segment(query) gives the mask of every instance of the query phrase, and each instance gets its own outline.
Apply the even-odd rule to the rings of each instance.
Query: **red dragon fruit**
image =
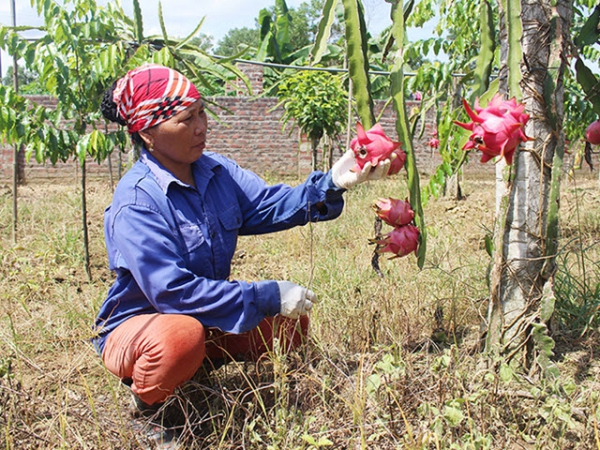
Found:
[[[428,146],[433,149],[435,149],[439,148],[439,138],[438,140],[435,136],[428,141]]]
[[[420,233],[417,227],[413,225],[407,224],[408,225],[398,226],[380,240],[375,241],[381,248],[377,250],[377,253],[382,253],[389,252],[395,254],[389,259],[392,259],[405,256],[413,252],[417,254]]]
[[[596,120],[589,125],[586,131],[586,140],[591,144],[596,145],[600,144],[600,120]]]
[[[406,156],[403,151],[399,148],[401,143],[392,141],[384,132],[380,124],[375,124],[370,130],[366,131],[360,122],[357,125],[357,135],[350,143],[350,147],[354,152],[356,159],[356,164],[352,170],[357,171],[362,170],[365,164],[369,161],[374,168],[379,162],[391,158],[391,156],[397,149],[395,160],[401,159],[394,167],[395,168],[401,161],[401,164],[397,171],[403,166]],[[392,171],[392,166],[388,174]]]
[[[475,103],[475,113],[463,98],[463,105],[472,122],[467,123],[455,122],[459,126],[472,132],[467,143],[463,147],[463,151],[475,148],[482,152],[481,163],[499,156],[505,158],[507,164],[512,164],[514,152],[519,143],[530,139],[524,134],[523,129],[530,116],[524,113],[525,105],[517,103],[515,98],[506,101],[497,93],[485,108],[480,108],[478,98]]]
[[[380,198],[373,206],[375,212],[383,221],[392,226],[400,226],[409,224],[413,221],[415,214],[409,202],[397,199],[389,198]]]
[[[394,175],[400,172],[400,170],[404,167],[406,160],[406,153],[400,148],[398,148],[391,153],[396,155],[396,157],[392,159],[389,170],[387,175]]]

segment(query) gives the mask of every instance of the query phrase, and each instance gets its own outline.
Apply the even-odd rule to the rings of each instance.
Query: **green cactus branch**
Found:
[[[349,73],[352,80],[352,91],[356,104],[358,114],[365,129],[370,129],[374,123],[373,101],[371,95],[371,88],[369,76],[369,63],[367,53],[367,32],[364,17],[364,12],[362,4],[360,0],[343,0],[345,24]]]
[[[420,231],[417,266],[422,269],[424,265],[426,250],[426,239],[427,235],[421,199],[419,176],[416,164],[416,159],[412,141],[412,135],[406,110],[404,90],[403,55],[405,32],[405,25],[402,0],[393,7],[393,25],[392,32],[398,45],[397,55],[391,76],[392,97],[397,115],[396,127],[399,138],[407,155],[405,166],[407,173],[407,179],[410,203],[415,213],[415,222]]]
[[[521,5],[520,0],[501,0],[505,7],[506,15],[506,24],[508,32],[508,59],[507,63],[509,71],[508,87],[510,96],[515,97],[520,100],[522,96],[520,85],[522,74],[520,69],[520,65],[523,57],[523,53],[521,45],[521,38],[523,34],[523,27],[521,21]]]

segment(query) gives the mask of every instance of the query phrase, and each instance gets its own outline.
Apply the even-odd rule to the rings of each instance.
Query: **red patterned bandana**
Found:
[[[113,99],[121,116],[126,122],[129,133],[135,133],[152,127],[172,117],[178,113],[186,109],[198,100],[200,96],[195,86],[182,74],[172,69],[155,64],[147,64],[128,72],[123,78],[118,80],[113,93]]]

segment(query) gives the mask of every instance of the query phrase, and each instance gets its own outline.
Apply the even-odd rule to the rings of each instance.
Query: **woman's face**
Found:
[[[188,108],[165,121],[149,129],[139,132],[149,148],[153,148],[153,154],[160,163],[168,169],[176,173],[176,169],[181,166],[187,166],[200,158],[205,147],[207,131],[207,116],[202,100],[198,100]]]

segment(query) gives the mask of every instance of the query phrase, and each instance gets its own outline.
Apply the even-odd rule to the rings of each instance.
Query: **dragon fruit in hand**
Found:
[[[391,161],[390,167],[388,171],[387,175],[393,175],[399,173],[402,168],[403,168],[406,161],[406,153],[400,148],[398,148],[392,152],[392,158],[394,154],[395,156]]]
[[[508,165],[512,163],[514,152],[519,143],[529,140],[522,129],[529,119],[529,115],[524,113],[525,105],[517,103],[515,98],[506,101],[497,93],[485,108],[480,107],[477,99],[475,103],[475,112],[463,98],[463,104],[468,115],[472,121],[468,123],[454,121],[459,126],[472,132],[467,143],[463,147],[464,151],[475,148],[482,152],[481,162],[485,162],[498,156],[504,157]]]
[[[356,160],[356,164],[353,171],[361,171],[366,163],[370,162],[374,168],[381,161],[392,158],[392,153],[396,153],[396,157],[393,161],[388,174],[396,173],[400,170],[404,163],[406,156],[400,148],[400,143],[392,141],[385,133],[380,124],[375,124],[370,130],[366,131],[360,122],[357,125],[357,136],[352,139],[350,143],[350,147],[354,152]],[[394,164],[397,159],[398,163]]]

